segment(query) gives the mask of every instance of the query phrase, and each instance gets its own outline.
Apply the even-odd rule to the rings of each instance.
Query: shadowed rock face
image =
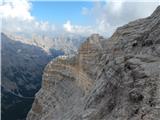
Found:
[[[16,41],[12,39],[5,34],[1,32],[1,45],[2,43],[1,50],[2,59],[1,71],[2,69],[1,76],[1,87],[2,103],[1,101],[2,109],[2,119],[7,120],[13,120],[22,119],[26,118],[26,116],[31,106],[34,99],[34,94],[40,89],[42,77],[43,70],[47,63],[51,60],[59,55],[63,54],[64,53],[59,50],[53,50],[53,54],[48,54],[42,49],[36,46],[32,45],[25,44],[19,41]]]
[[[65,59],[58,59],[49,63],[44,70],[42,87],[36,95],[36,99],[27,117],[27,120],[159,120],[160,116],[160,44],[160,7],[158,7],[152,15],[144,19],[140,19],[118,28],[114,34],[106,41],[98,35],[93,35],[87,39],[87,41],[80,47],[78,55],[73,58]]]

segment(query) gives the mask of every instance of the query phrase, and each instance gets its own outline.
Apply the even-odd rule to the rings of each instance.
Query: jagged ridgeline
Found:
[[[27,120],[159,120],[160,118],[160,5],[151,16],[131,22],[117,29],[113,35],[107,40],[100,36],[95,34],[90,37],[83,43],[79,49],[79,53],[75,57],[69,58],[65,56],[52,61],[46,66],[43,75],[42,87],[36,95],[32,108],[27,116]]]

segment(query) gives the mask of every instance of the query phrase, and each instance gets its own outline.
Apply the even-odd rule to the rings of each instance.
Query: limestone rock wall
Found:
[[[76,57],[72,58],[64,58],[66,59],[59,58],[50,62],[46,67],[43,74],[43,80],[42,87],[38,93],[37,92],[36,97],[31,110],[30,111],[27,118],[29,120],[41,120],[52,119],[59,120],[63,119],[65,120],[67,119],[76,117],[75,115],[79,113],[82,109],[84,106],[83,102],[85,98],[85,97],[89,92],[95,81],[95,80],[90,77],[91,75],[87,74],[87,71],[91,71],[89,67],[86,67],[90,64],[86,64],[92,59],[93,61],[97,60],[95,59],[97,54],[95,50],[101,49],[100,41],[95,42],[94,43],[95,39],[91,38],[85,42],[82,46],[79,51],[80,51],[78,55]],[[100,36],[96,34],[91,37],[94,37],[99,38]],[[92,65],[96,67],[96,62],[93,62]],[[99,43],[98,46],[95,44]]]
[[[158,7],[152,15],[144,19],[140,19],[129,23],[117,29],[115,33],[107,41],[103,41],[101,36],[93,35],[87,39],[87,41],[80,47],[78,55],[74,58],[61,61],[59,65],[57,65],[57,61],[53,61],[47,65],[43,75],[43,82],[42,87],[37,94],[31,110],[28,115],[27,120],[159,120],[160,116],[160,45],[160,7]]]

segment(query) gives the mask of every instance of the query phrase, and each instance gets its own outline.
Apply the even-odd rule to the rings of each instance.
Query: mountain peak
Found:
[[[96,34],[92,34],[89,38],[88,36],[88,40],[87,38],[88,42],[96,44],[97,43],[99,43],[99,41],[104,39],[103,36],[99,36],[101,35],[94,33]]]
[[[152,14],[151,17],[159,17],[160,19],[160,5],[159,5]]]

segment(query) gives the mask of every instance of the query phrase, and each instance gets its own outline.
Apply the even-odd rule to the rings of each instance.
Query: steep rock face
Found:
[[[106,41],[102,41],[95,43],[102,38],[93,35],[83,44],[79,50],[79,54],[74,58],[66,60],[59,60],[59,66],[56,65],[58,61],[53,61],[47,65],[43,75],[43,82],[41,90],[37,93],[36,98],[31,110],[28,115],[27,119],[30,120],[159,120],[160,116],[160,45],[160,7],[158,7],[151,16],[144,19],[140,19],[118,28],[114,34]],[[67,66],[63,66],[66,61]],[[77,76],[77,70],[80,71]]]
[[[79,54],[75,57],[71,58],[57,58],[57,59],[50,62],[46,67],[44,71],[43,77],[43,81],[41,90],[36,94],[36,98],[31,110],[28,115],[27,119],[31,120],[36,119],[36,120],[45,119],[52,119],[59,120],[63,119],[65,120],[70,118],[74,118],[77,119],[75,115],[79,113],[82,109],[84,105],[83,103],[84,99],[84,96],[88,94],[95,81],[95,80],[90,77],[91,75],[86,73],[90,71],[90,68],[85,66],[91,64],[93,65],[91,66],[96,66],[96,62],[95,56],[96,58],[97,54],[94,50],[100,50],[101,48],[100,40],[100,36],[96,34],[91,37],[81,46]],[[93,63],[86,64],[92,59],[94,59]],[[93,37],[98,37],[99,42],[98,40],[95,44],[95,38]]]

